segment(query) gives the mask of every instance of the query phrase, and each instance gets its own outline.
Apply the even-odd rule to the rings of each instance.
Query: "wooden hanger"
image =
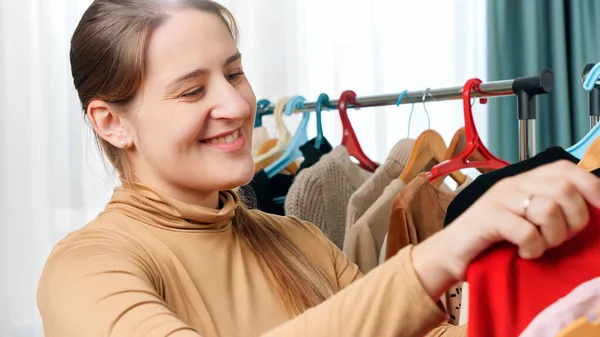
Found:
[[[592,142],[586,150],[583,156],[577,165],[577,166],[582,168],[589,172],[594,170],[600,167],[600,136]]]
[[[590,322],[586,317],[582,317],[570,325],[562,329],[555,337],[596,337],[600,336],[600,319],[595,320],[594,322]],[[599,313],[600,316],[600,310]]]
[[[450,160],[461,152],[465,148],[466,142],[466,132],[464,127],[460,127],[454,134],[448,147],[445,155],[443,160]]]
[[[399,177],[399,179],[408,184],[412,180],[416,178],[418,174],[427,169],[432,163],[437,164],[444,161],[444,156],[446,155],[447,149],[445,142],[440,134],[433,130],[429,129],[422,132],[416,140],[407,163],[403,171]],[[459,171],[455,171],[449,174],[455,182],[459,185],[465,181],[466,176]],[[433,184],[437,183],[441,184],[442,179],[438,181]]]
[[[457,130],[452,139],[448,147],[448,149],[444,158],[446,160],[450,160],[454,157],[458,155],[463,151],[466,146],[466,131],[464,127],[462,127]],[[471,161],[484,161],[485,159],[483,155],[478,151],[480,150],[475,150],[468,159]],[[494,171],[493,169],[485,168],[476,168],[480,173],[485,174]]]

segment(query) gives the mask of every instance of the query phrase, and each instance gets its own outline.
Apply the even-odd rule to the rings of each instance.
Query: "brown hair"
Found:
[[[238,28],[233,15],[222,5],[210,0],[178,0],[174,1],[148,0],[95,0],[86,11],[75,30],[71,43],[70,58],[73,78],[84,112],[92,100],[103,100],[123,111],[128,110],[144,80],[146,51],[152,32],[176,10],[190,8],[218,15],[229,29],[233,38],[238,41]],[[263,268],[271,273],[269,278],[280,297],[288,314],[294,316],[320,303],[333,294],[334,290],[326,275],[318,268],[312,265],[308,258],[286,237],[270,225],[254,216],[241,203],[233,220],[233,229],[249,246],[262,264]],[[96,135],[96,141],[108,159],[120,175],[123,182],[133,181],[135,176],[122,149],[116,147]]]

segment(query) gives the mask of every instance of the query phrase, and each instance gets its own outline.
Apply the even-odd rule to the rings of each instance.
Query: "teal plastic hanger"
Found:
[[[323,106],[329,107],[330,103],[328,95],[323,93],[319,95],[317,100],[315,109],[316,115],[317,133],[314,146],[317,149],[319,149],[323,141],[324,137],[322,127],[322,114],[321,114]]]
[[[600,123],[598,123],[578,142],[574,145],[570,147],[565,151],[569,152],[572,155],[580,159],[582,158],[585,152],[597,137],[600,136]]]
[[[565,150],[572,155],[580,159],[582,158],[586,151],[593,142],[600,134],[600,123],[598,123],[578,142],[574,145]],[[596,83],[600,77],[600,62],[592,68],[583,84],[584,89],[587,91],[591,91]]]
[[[296,131],[283,154],[273,163],[263,170],[267,176],[271,178],[284,169],[290,164],[302,156],[300,149],[301,146],[308,142],[307,130],[310,112],[306,112],[302,114],[302,119]],[[284,109],[284,114],[290,116],[291,116],[295,108],[302,108],[305,98],[301,96],[293,96],[287,103]]]
[[[266,99],[262,99],[257,102],[257,108],[255,116],[254,127],[254,128],[263,126],[262,125],[262,118],[263,116],[273,114],[273,111],[272,106],[270,101]]]
[[[600,77],[600,62],[594,65],[594,66],[589,72],[587,77],[583,84],[583,86],[584,90],[589,91],[590,91],[596,86],[597,82]]]

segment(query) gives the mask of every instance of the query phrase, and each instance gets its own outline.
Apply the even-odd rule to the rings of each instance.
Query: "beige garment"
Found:
[[[383,192],[386,187],[394,180],[398,178],[404,169],[404,166],[408,160],[415,142],[415,139],[406,138],[399,141],[392,149],[389,154],[387,159],[378,167],[371,177],[354,192],[349,200],[346,219],[346,225],[345,232],[347,237],[351,226],[355,224],[356,222],[378,198]]]
[[[267,128],[263,126],[259,126],[261,127],[257,127],[253,128],[252,143],[252,155],[256,157],[259,153],[259,151],[263,144],[267,142],[269,139]]]
[[[383,191],[381,195],[356,223],[352,225],[346,238],[346,243],[344,247],[344,252],[347,256],[349,260],[357,264],[361,272],[365,274],[377,266],[381,248],[388,229],[392,202],[396,195],[403,189],[406,184],[399,179],[394,179]]]
[[[459,325],[463,325],[467,323],[468,323],[468,316],[469,290],[469,286],[467,282],[463,282],[462,289],[461,308],[460,310]]]
[[[289,217],[283,217],[252,211],[252,216],[259,218],[290,239],[326,276],[337,294],[324,302],[291,320],[286,316],[280,299],[268,280],[269,276],[249,248],[232,227],[232,218],[238,206],[238,196],[231,192],[221,192],[220,198],[221,209],[210,209],[181,202],[144,186],[136,190],[119,187],[102,213],[83,228],[72,233],[57,244],[47,261],[38,286],[37,299],[46,337],[79,337],[94,336],[117,337],[150,337],[325,336],[421,336],[432,328],[446,336],[452,336],[441,331],[454,331],[445,324],[435,328],[447,317],[424,291],[411,264],[411,247],[407,247],[386,263],[362,278],[358,270],[314,225]]]
[[[380,251],[378,260],[378,264],[381,264],[385,262],[387,245],[387,227],[386,229],[385,237],[381,246],[381,250]],[[453,191],[457,194],[467,187],[473,180],[473,178],[467,175],[465,181],[460,185]],[[389,206],[386,210],[388,215],[387,214],[386,226],[390,226],[389,225],[389,216],[392,205],[393,200],[395,196],[388,200],[387,201]],[[439,188],[443,191],[447,191],[452,192],[452,190],[443,183]],[[463,311],[461,305],[461,314]]]
[[[402,190],[394,199],[390,216],[390,223],[388,229],[388,236],[386,251],[386,258],[393,256],[401,249],[411,244],[416,245],[442,229],[448,205],[458,192],[447,192],[435,187],[430,181],[426,173],[421,173]],[[450,316],[449,323],[457,325],[460,319],[461,293],[462,282],[455,285],[445,293],[444,302]]]
[[[343,245],[345,230],[345,222],[348,203],[353,193],[372,175],[352,162],[346,147],[338,146],[329,153],[322,156],[320,160],[312,166],[301,171],[296,177],[287,194],[284,207],[286,215],[290,215],[315,224],[335,245],[341,249]]]
[[[390,212],[392,207],[392,203],[397,194],[407,185],[399,179],[394,179],[383,191],[380,196],[376,200],[350,229],[346,237],[346,244],[344,247],[344,253],[348,256],[349,260],[358,265],[362,273],[367,273],[385,260],[385,244],[390,217]],[[471,180],[468,178],[457,190],[463,189]],[[451,191],[444,183],[440,188],[443,190]]]

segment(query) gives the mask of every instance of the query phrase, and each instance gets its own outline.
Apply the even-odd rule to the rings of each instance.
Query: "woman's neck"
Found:
[[[219,191],[215,191],[207,192],[189,189],[180,188],[166,184],[137,182],[137,183],[151,188],[165,195],[185,203],[200,206],[211,209],[219,209],[221,205],[219,205]]]

